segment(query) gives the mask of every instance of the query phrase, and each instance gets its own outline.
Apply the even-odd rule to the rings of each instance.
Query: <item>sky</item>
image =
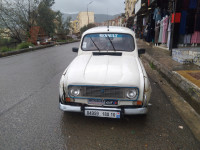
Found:
[[[88,7],[88,11],[92,11],[96,14],[105,14],[114,15],[122,13],[124,13],[125,6],[124,1],[126,0],[55,0],[55,3],[52,8],[54,9],[52,10],[59,10],[63,13],[73,14],[77,13],[81,11],[87,11],[87,5]],[[90,4],[88,3],[93,2]]]

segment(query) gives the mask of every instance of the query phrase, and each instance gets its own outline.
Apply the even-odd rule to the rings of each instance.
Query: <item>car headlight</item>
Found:
[[[131,89],[126,92],[126,96],[131,99],[136,98],[137,94],[137,89]]]
[[[71,88],[70,91],[70,95],[75,97],[79,95],[80,93],[80,89],[78,88]]]

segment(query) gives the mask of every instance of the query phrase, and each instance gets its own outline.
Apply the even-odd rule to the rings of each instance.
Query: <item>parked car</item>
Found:
[[[90,29],[83,33],[79,48],[73,48],[73,52],[78,52],[78,55],[65,70],[60,80],[59,93],[60,110],[71,112],[78,112],[82,113],[86,116],[104,117],[113,118],[120,118],[124,115],[146,114],[148,109],[147,108],[151,93],[151,86],[147,74],[139,57],[141,54],[145,53],[145,49],[140,49],[138,50],[135,37],[135,33],[130,29],[123,27],[97,27]]]

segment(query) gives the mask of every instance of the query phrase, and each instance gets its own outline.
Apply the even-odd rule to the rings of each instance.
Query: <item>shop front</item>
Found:
[[[181,63],[191,63],[191,62],[195,63],[194,59],[200,55],[200,47],[199,49],[200,43],[200,0],[151,0],[145,1],[139,0],[135,6],[135,13],[137,17],[136,29],[138,37],[145,40],[145,41],[153,43],[155,46],[159,46],[167,48],[172,51],[172,58],[177,61]]]

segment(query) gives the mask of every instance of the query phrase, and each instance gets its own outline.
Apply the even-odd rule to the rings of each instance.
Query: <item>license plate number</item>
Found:
[[[99,117],[114,118],[120,118],[120,112],[110,111],[95,110],[85,110],[85,116],[92,116]]]

